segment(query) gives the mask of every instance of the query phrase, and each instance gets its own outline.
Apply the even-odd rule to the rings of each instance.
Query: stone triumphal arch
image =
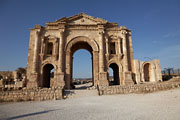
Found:
[[[100,18],[95,18],[82,13],[71,17],[66,18],[66,17],[59,19],[54,22],[47,22],[45,27],[38,25],[34,28],[30,30],[30,35],[28,56],[27,73],[27,80],[28,78],[27,86],[28,88],[39,87],[64,87],[68,89],[72,89],[72,61],[73,55],[77,50],[81,49],[85,49],[89,51],[92,57],[92,76],[93,84],[96,88],[98,86],[121,85],[126,85],[145,82],[152,82],[162,80],[161,75],[160,62],[156,59],[157,60],[148,61],[148,66],[145,63],[138,60],[134,60],[133,56],[133,52],[131,35],[131,31],[124,26],[119,27],[117,23],[111,23],[104,20]],[[113,81],[110,81],[109,76],[109,68],[112,68],[114,73]],[[153,67],[148,67],[150,66],[155,66]],[[148,73],[150,70],[150,74]]]

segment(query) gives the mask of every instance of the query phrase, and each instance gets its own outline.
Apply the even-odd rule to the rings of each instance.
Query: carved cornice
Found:
[[[122,31],[132,32],[130,31],[132,30],[127,29],[126,26],[120,26],[119,30],[120,29]]]
[[[121,39],[123,39],[119,36],[115,35],[111,35],[110,37],[109,35],[109,39],[112,41],[117,41]]]
[[[39,25],[35,25],[35,28],[33,29],[40,29],[45,28],[43,26]]]
[[[123,30],[124,31],[121,31],[122,36],[123,35],[126,35],[128,32]]]
[[[52,42],[58,42],[58,38],[54,36],[48,35],[50,36],[46,36],[42,38],[43,43],[46,43],[47,41]]]
[[[105,33],[103,30],[99,30],[99,34],[102,35]]]
[[[65,29],[66,25],[65,23],[60,23],[60,25],[59,23],[57,27],[60,29]]]

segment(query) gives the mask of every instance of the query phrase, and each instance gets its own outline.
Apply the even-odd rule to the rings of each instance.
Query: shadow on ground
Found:
[[[11,117],[10,117],[4,120],[13,120],[27,117],[37,115],[48,113],[50,112],[59,110],[60,109],[56,109],[52,110],[49,110],[38,112],[31,113],[17,116]]]

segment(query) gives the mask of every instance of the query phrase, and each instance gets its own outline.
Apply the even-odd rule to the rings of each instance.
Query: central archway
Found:
[[[77,37],[73,39],[67,44],[66,49],[66,74],[65,76],[66,88],[70,89],[74,88],[73,85],[73,55],[76,51],[80,49],[84,49],[88,51],[89,51],[90,55],[91,53],[92,59],[92,78],[93,86],[97,87],[97,81],[95,80],[98,80],[98,68],[97,64],[98,60],[98,53],[99,49],[96,43],[92,40],[87,37],[85,37],[79,36],[81,37]]]
[[[84,49],[78,49],[80,50],[76,50],[72,56],[73,56],[72,63],[72,75],[73,79],[72,83],[75,89],[86,89],[93,86],[93,81],[92,79],[93,77],[92,73],[93,73],[92,69],[93,71],[92,60],[92,55],[88,50]]]

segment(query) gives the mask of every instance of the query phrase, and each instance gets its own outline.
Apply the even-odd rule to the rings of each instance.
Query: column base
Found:
[[[65,85],[64,77],[64,73],[63,72],[61,73],[57,73],[56,76],[56,80],[54,81],[54,85],[52,86],[57,87],[62,87],[62,89]]]
[[[132,72],[126,72],[124,73],[125,75],[125,82],[124,80],[125,85],[133,85],[134,84],[132,76]]]
[[[38,80],[39,76],[38,73],[35,73],[31,74],[31,75],[28,81],[27,80],[27,85],[25,86],[29,89],[33,88],[37,88],[38,86]]]
[[[109,85],[107,77],[107,72],[102,72],[100,73],[99,74],[99,86],[108,86]]]

